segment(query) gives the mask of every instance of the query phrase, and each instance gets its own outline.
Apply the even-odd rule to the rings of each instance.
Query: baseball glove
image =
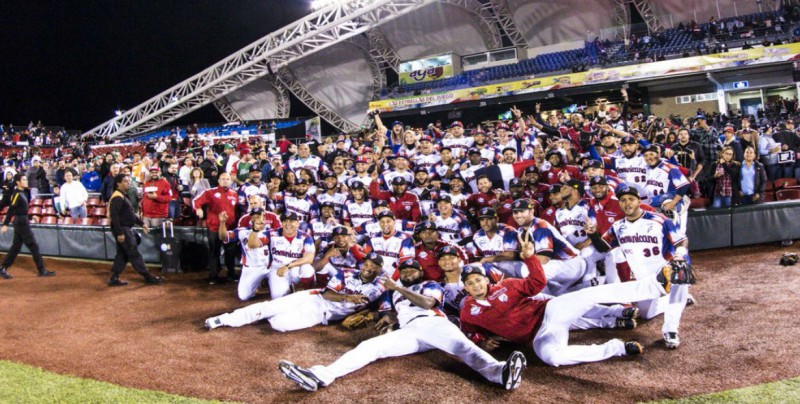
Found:
[[[672,268],[671,283],[676,285],[689,284],[696,284],[696,279],[693,270],[692,266],[689,262],[681,260],[673,260],[670,264]]]
[[[780,260],[780,264],[784,266],[792,266],[796,264],[800,261],[800,258],[797,253],[784,253]]]
[[[378,316],[376,312],[368,311],[364,310],[364,311],[357,312],[348,316],[343,320],[342,324],[345,328],[349,330],[353,330],[365,327],[368,324],[376,320]]]

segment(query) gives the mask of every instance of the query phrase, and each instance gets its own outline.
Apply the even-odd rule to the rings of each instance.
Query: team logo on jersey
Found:
[[[214,196],[216,198],[221,198],[221,194],[219,193],[215,193]]]
[[[608,222],[610,223],[614,223],[615,219],[612,217],[608,217]]]
[[[420,252],[419,256],[422,260],[423,259],[427,258],[428,254],[429,253],[422,251],[424,252]]]
[[[412,210],[411,209],[411,206],[405,206],[405,210],[408,211]]]
[[[511,208],[511,204],[505,204],[503,205],[504,209],[509,209]]]
[[[470,314],[474,316],[475,316],[479,315],[481,310],[479,306],[472,306],[470,310]]]
[[[507,302],[508,300],[508,296],[505,294],[503,294],[499,296],[498,299],[499,300],[502,302]]]
[[[484,201],[484,198],[478,198],[478,203],[482,203],[480,204],[484,203],[485,199]]]

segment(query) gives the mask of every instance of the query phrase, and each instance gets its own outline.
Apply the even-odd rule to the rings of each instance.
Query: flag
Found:
[[[534,160],[527,160],[525,161],[517,162],[512,164],[504,163],[493,164],[493,165],[476,170],[475,174],[476,178],[482,175],[486,175],[492,182],[492,189],[502,189],[509,192],[509,181],[513,178],[522,178],[525,169],[536,164]],[[477,186],[474,180],[470,184],[477,193]]]
[[[321,143],[322,141],[321,135],[320,120],[319,116],[311,118],[305,121],[306,137]]]

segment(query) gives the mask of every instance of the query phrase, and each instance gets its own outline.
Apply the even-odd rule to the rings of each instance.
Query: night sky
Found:
[[[87,130],[113,117],[114,110],[131,108],[199,72],[250,43],[310,13],[308,0],[203,0],[133,1],[129,0],[57,1],[5,0],[2,4],[0,47],[2,54],[0,65],[0,123],[22,125],[40,120],[46,125],[57,125],[72,129]],[[223,122],[222,118],[210,104],[179,122]],[[292,116],[305,112],[298,109],[293,101]]]

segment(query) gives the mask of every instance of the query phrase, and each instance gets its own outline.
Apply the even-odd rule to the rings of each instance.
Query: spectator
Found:
[[[171,199],[169,203],[169,218],[176,218],[180,216],[180,206],[181,198],[180,196],[184,188],[180,182],[178,176],[178,163],[173,163],[168,166],[167,172],[164,173],[163,178],[169,183],[171,191]]]
[[[95,166],[91,164],[87,164],[86,170],[81,177],[81,182],[88,192],[97,192],[101,191],[102,185],[101,175],[95,170]]]
[[[670,147],[673,152],[676,159],[681,166],[689,170],[689,180],[694,181],[696,177],[703,168],[705,162],[703,153],[700,145],[696,142],[690,140],[689,131],[683,128],[678,131],[678,141]]]
[[[756,160],[756,155],[755,150],[751,147],[747,147],[744,152],[744,160],[741,166],[740,180],[740,184],[738,196],[738,203],[742,205],[748,205],[762,203],[767,180],[767,175],[764,166]]]
[[[738,195],[740,180],[740,164],[734,158],[734,150],[730,147],[725,147],[720,155],[720,159],[716,163],[712,165],[714,171],[715,185],[712,204],[711,208],[731,208],[733,196]]]
[[[767,127],[766,131],[758,138],[759,153],[761,161],[765,168],[769,180],[772,181],[779,178],[780,167],[778,164],[778,154],[781,150],[781,145],[776,143],[773,137],[773,132],[771,127]]]
[[[62,187],[65,182],[65,174],[67,167],[65,158],[58,160],[57,168],[55,174],[55,186]]]
[[[206,217],[206,225],[208,232],[208,244],[210,253],[209,260],[209,285],[224,283],[225,279],[219,277],[220,267],[220,250],[223,249],[224,260],[227,271],[227,280],[236,280],[235,267],[235,253],[239,243],[235,242],[226,243],[219,237],[218,232],[220,225],[220,213],[226,212],[226,228],[234,228],[236,221],[235,208],[238,197],[236,191],[230,189],[231,183],[231,177],[229,173],[225,172],[219,175],[219,186],[208,189],[192,200],[192,207],[199,219]],[[207,217],[203,211],[204,206],[208,211]]]
[[[138,215],[140,211],[140,198],[138,188],[136,181],[132,180],[130,186],[126,192],[126,196],[130,202],[132,206],[134,213]],[[132,171],[129,166],[124,166],[120,169],[120,173],[130,177]]]
[[[144,218],[144,222],[151,228],[160,228],[165,220],[169,215],[169,204],[172,199],[172,191],[169,183],[161,177],[160,169],[155,165],[150,168],[150,180],[144,184],[144,196],[142,202],[142,214]]]
[[[110,168],[109,174],[104,179],[102,185],[100,189],[100,197],[101,201],[105,202],[109,202],[114,191],[115,179],[120,172],[120,168],[118,164],[113,164]]]
[[[742,146],[739,142],[734,135],[735,131],[733,125],[727,125],[722,133],[724,134],[723,147],[731,147],[734,151],[734,160],[741,163],[743,160],[743,151]]]
[[[191,172],[191,177],[189,181],[188,187],[191,198],[194,199],[207,189],[212,188],[208,180],[204,178],[203,170],[196,166]]]
[[[709,163],[695,176],[699,184],[702,194],[706,196],[712,196],[715,194],[716,180],[715,173],[712,162],[719,161],[719,154],[720,146],[716,129],[708,125],[705,115],[701,114],[696,115],[695,127],[691,132],[690,138],[701,146],[703,161]]]
[[[88,193],[84,186],[80,182],[75,180],[77,174],[73,169],[69,168],[64,172],[65,183],[60,188],[59,202],[64,216],[68,215],[77,220],[78,219],[87,217],[86,203],[88,199]]]
[[[800,151],[800,138],[795,131],[793,120],[787,120],[786,122],[779,125],[780,131],[772,136],[774,140],[781,145],[781,152],[791,151],[795,153],[795,157]],[[800,162],[796,161],[794,162],[788,162],[779,165],[780,169],[780,178],[800,178]]]
[[[40,193],[49,193],[49,185],[47,181],[45,170],[42,168],[41,159],[38,155],[32,158],[32,164],[26,175],[28,179],[31,200],[36,199]]]

